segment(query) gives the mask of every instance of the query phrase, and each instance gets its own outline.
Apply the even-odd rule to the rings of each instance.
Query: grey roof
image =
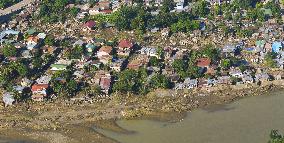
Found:
[[[228,53],[232,53],[235,52],[236,48],[236,46],[229,44],[228,44],[224,46],[222,50],[222,52]]]
[[[3,94],[3,101],[5,104],[6,105],[12,105],[15,100],[13,95],[11,94],[13,93],[7,92]]]

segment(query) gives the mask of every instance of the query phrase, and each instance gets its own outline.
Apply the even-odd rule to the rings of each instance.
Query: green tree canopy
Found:
[[[2,50],[3,55],[6,57],[12,57],[17,55],[17,51],[16,47],[10,44],[8,44],[4,46]]]

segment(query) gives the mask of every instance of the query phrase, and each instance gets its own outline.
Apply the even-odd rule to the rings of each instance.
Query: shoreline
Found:
[[[26,103],[6,108],[0,107],[2,108],[0,116],[0,133],[5,139],[20,140],[24,139],[33,142],[75,142],[92,142],[115,143],[117,142],[95,131],[92,127],[104,129],[122,133],[129,133],[128,131],[123,129],[116,125],[115,121],[121,119],[143,119],[173,122],[177,122],[185,117],[184,113],[189,112],[198,108],[205,108],[211,105],[231,103],[244,97],[255,96],[261,95],[270,91],[283,90],[283,82],[279,81],[277,82],[269,82],[261,86],[253,85],[237,89],[233,86],[225,87],[211,87],[207,89],[188,91],[156,91],[156,93],[151,93],[145,97],[129,96],[115,96],[108,101],[102,102],[97,102],[92,104],[86,103],[78,103],[68,104],[63,102],[45,103],[37,103],[29,105]],[[160,97],[156,97],[157,92],[160,94],[166,92],[169,94],[175,93],[174,97],[170,96]],[[85,136],[89,138],[81,138]]]

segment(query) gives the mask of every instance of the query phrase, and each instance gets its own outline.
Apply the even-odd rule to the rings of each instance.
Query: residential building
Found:
[[[129,55],[133,48],[133,43],[130,41],[125,39],[120,41],[118,46],[117,53],[119,56],[129,56]]]

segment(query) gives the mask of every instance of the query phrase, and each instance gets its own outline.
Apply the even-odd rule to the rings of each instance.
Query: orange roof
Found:
[[[112,52],[112,47],[110,46],[102,46],[99,50],[99,52],[105,52],[109,54]]]
[[[45,89],[46,89],[50,86],[47,84],[34,84],[31,89],[33,91],[39,91]]]
[[[28,38],[27,41],[33,41],[37,43],[38,43],[39,39],[40,38],[36,36],[32,36]]]

